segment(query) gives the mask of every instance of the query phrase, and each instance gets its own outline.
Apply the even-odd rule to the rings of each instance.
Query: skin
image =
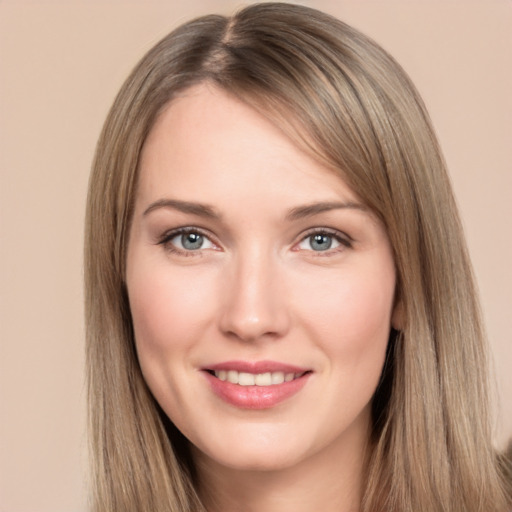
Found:
[[[128,248],[126,278],[139,360],[146,382],[162,408],[192,444],[194,460],[198,469],[201,493],[210,511],[357,510],[360,497],[361,475],[370,422],[370,402],[379,381],[391,326],[396,322],[394,308],[395,274],[392,253],[385,229],[340,178],[297,148],[279,129],[254,110],[212,86],[200,84],[174,99],[156,122],[144,146],[134,213]],[[210,365],[231,360],[253,361],[272,360],[309,369],[308,380],[299,392],[274,407],[257,410],[242,409],[226,402],[213,392],[203,370]],[[187,250],[174,230],[191,226],[205,236],[199,249]],[[323,231],[330,248],[312,244],[311,229]],[[207,205],[209,210],[178,207],[168,200]],[[325,206],[293,216],[300,208],[321,203]]]

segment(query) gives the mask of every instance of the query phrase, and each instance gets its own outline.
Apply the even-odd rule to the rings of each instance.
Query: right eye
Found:
[[[160,243],[172,252],[181,253],[187,255],[192,255],[206,249],[215,249],[216,247],[208,237],[196,228],[182,228],[165,234]]]

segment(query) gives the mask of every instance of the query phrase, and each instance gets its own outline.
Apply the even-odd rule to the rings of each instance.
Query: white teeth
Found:
[[[240,372],[238,378],[238,384],[242,386],[251,386],[255,385],[255,375],[250,373]]]
[[[255,384],[258,386],[270,386],[272,383],[272,377],[270,372],[269,372],[261,374],[257,374],[255,377]]]
[[[227,381],[234,384],[238,384],[239,378],[239,372],[232,370],[231,370],[227,372]]]
[[[274,384],[280,384],[284,382],[284,373],[282,372],[273,372],[271,375],[271,383]]]
[[[215,376],[220,380],[243,386],[267,386],[276,385],[291,381],[302,376],[302,373],[293,374],[295,373],[273,372],[269,372],[258,374],[254,374],[246,372],[240,372],[233,370],[220,370],[214,372]]]

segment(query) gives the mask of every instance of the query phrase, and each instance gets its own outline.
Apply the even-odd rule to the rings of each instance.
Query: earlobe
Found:
[[[405,321],[405,315],[404,308],[402,300],[398,299],[395,304],[394,307],[391,318],[391,324],[392,328],[398,331],[403,330]]]

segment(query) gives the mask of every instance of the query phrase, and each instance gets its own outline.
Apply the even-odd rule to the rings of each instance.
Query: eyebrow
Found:
[[[217,212],[215,208],[207,204],[173,199],[160,199],[150,204],[143,213],[144,217],[155,210],[163,208],[173,209],[184,213],[212,219],[220,219],[221,215]],[[289,210],[285,217],[286,221],[293,221],[317,215],[318,214],[339,209],[353,209],[365,212],[368,212],[368,208],[362,204],[353,202],[318,202],[310,204],[296,207]]]
[[[333,210],[342,209],[353,209],[365,212],[369,211],[367,207],[361,203],[349,202],[320,202],[318,203],[314,203],[307,205],[296,207],[290,210],[286,216],[287,221],[292,221],[297,220]]]
[[[176,210],[187,214],[191,214],[203,217],[216,219],[220,219],[220,215],[213,207],[206,204],[194,202],[184,201],[173,199],[161,199],[150,204],[143,213],[144,216],[155,210],[162,208],[167,208]]]

